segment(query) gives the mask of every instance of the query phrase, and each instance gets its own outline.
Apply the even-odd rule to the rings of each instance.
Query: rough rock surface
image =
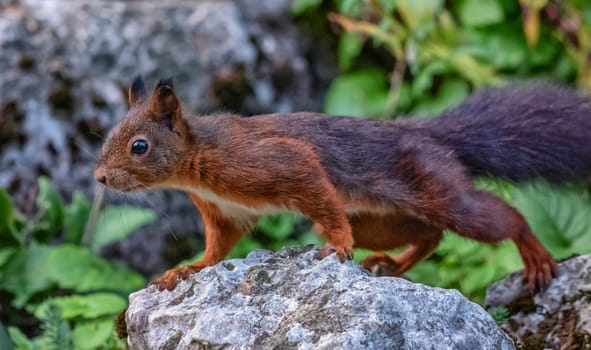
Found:
[[[291,0],[279,0],[256,3],[242,0],[190,1],[132,1],[0,0],[0,187],[8,189],[24,212],[30,213],[35,210],[36,181],[39,175],[49,175],[68,199],[73,190],[81,190],[91,197],[94,185],[92,171],[104,134],[126,113],[126,90],[135,75],[142,72],[149,85],[155,85],[157,79],[173,76],[187,111],[200,112],[216,110],[241,112],[247,114],[264,112],[319,109],[324,89],[336,67],[335,62],[323,63],[327,59],[336,59],[336,55],[318,38],[312,38],[298,29],[290,15]],[[152,207],[161,214],[157,225],[143,231],[139,237],[124,242],[117,247],[133,267],[148,273],[161,269],[164,237],[173,233],[181,240],[202,230],[197,212],[183,194],[159,191],[141,196],[108,195],[107,200]],[[170,258],[169,265],[180,260],[177,256]]]
[[[509,311],[509,320],[501,327],[514,338],[517,347],[525,349],[591,349],[591,255],[584,255],[559,263],[559,276],[555,279],[547,290],[532,297],[524,291],[520,274],[515,273],[491,286],[487,291],[485,303],[487,308],[504,307]]]
[[[396,278],[371,276],[353,262],[340,263],[334,255],[322,260],[315,259],[318,251],[315,247],[286,248],[276,253],[260,250],[254,251],[245,259],[229,260],[204,270],[179,283],[175,290],[159,292],[155,287],[149,287],[131,295],[126,317],[129,349],[185,349],[189,348],[226,349],[372,349],[514,349],[513,344],[507,335],[498,328],[490,316],[476,304],[469,301],[457,291],[432,288]]]

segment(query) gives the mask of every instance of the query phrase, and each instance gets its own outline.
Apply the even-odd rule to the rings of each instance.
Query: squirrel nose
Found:
[[[104,185],[106,185],[107,181],[106,173],[104,169],[105,168],[100,167],[95,170],[94,175],[96,181]]]

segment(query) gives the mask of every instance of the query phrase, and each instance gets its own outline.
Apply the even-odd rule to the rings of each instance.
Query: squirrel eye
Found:
[[[142,139],[137,139],[139,140],[134,141],[131,148],[131,152],[134,154],[140,155],[145,153],[148,149],[149,146],[147,141]]]

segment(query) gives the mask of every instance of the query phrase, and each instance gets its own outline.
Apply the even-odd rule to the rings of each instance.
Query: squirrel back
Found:
[[[525,181],[537,178],[543,178],[551,182],[560,182],[589,177],[591,173],[591,99],[569,88],[536,84],[531,86],[489,89],[473,94],[457,107],[445,112],[439,117],[421,123],[437,141],[453,149],[457,158],[466,166],[473,175],[491,175],[515,181]]]

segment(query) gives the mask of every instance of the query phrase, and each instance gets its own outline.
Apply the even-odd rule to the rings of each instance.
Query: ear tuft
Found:
[[[164,79],[159,81],[154,91],[150,107],[153,114],[153,118],[156,120],[163,121],[172,131],[176,122],[181,118],[180,113],[180,103],[174,91],[173,82],[172,78]]]
[[[134,79],[128,93],[128,97],[130,106],[136,106],[139,102],[147,97],[147,93],[144,81],[142,75],[138,74]]]
[[[174,78],[170,77],[166,79],[161,79],[157,84],[155,90],[156,90],[161,87],[167,87],[171,89],[172,91],[174,88],[174,84],[173,79]]]

